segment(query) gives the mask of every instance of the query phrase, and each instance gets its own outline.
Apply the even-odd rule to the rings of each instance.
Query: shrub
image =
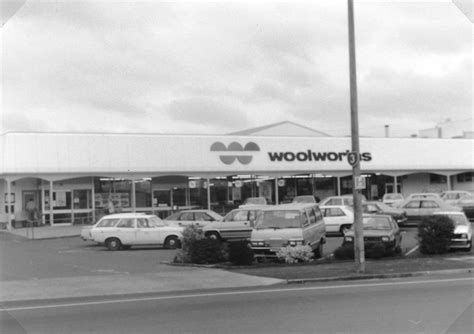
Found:
[[[434,216],[423,220],[418,227],[418,239],[420,243],[420,251],[424,254],[442,254],[448,252],[454,230],[454,224],[451,219],[445,216],[434,217]]]
[[[313,251],[311,247],[307,245],[302,246],[289,246],[282,248],[278,251],[276,255],[278,259],[284,260],[286,263],[290,264],[302,262],[308,262],[312,261],[314,255]]]
[[[380,259],[381,258],[385,255],[386,255],[386,251],[385,246],[382,242],[371,245],[371,247],[365,247],[365,256],[368,258]]]
[[[254,259],[254,254],[253,250],[249,246],[248,241],[240,241],[230,242],[228,246],[228,256],[229,260],[232,264],[239,265],[249,265],[253,263]]]
[[[191,263],[201,264],[205,264],[216,263],[221,262],[225,260],[225,256],[222,248],[222,244],[218,241],[213,239],[203,238],[205,239],[197,239],[193,241],[188,245],[189,247],[187,252],[189,259]]]
[[[381,243],[372,244],[369,246],[364,248],[364,253],[366,258],[371,258],[378,259],[382,257],[387,254],[385,248],[384,244],[380,242]],[[339,260],[346,260],[355,258],[355,252],[353,244],[346,244],[337,248],[334,252],[334,257]]]
[[[174,262],[181,263],[188,263],[192,262],[190,257],[189,252],[192,247],[193,243],[197,240],[204,239],[204,235],[201,229],[198,229],[196,226],[192,225],[185,228],[182,233],[183,236],[181,242],[181,249],[177,251],[176,256],[175,254]]]
[[[343,260],[354,259],[355,255],[354,254],[354,248],[353,244],[346,244],[337,248],[334,252],[334,257],[339,260]]]

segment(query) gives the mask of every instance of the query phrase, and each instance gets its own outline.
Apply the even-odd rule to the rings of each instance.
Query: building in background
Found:
[[[331,137],[324,133],[290,122],[283,122],[225,135],[90,134],[70,133],[7,133],[0,136],[0,223],[10,228],[23,226],[27,219],[26,203],[33,199],[39,209],[41,223],[54,225],[91,223],[104,214],[108,201],[112,201],[117,211],[128,212],[151,212],[163,217],[176,210],[201,207],[213,209],[222,214],[241,204],[247,197],[264,196],[269,203],[289,202],[297,195],[313,195],[322,199],[328,196],[352,193],[352,169],[346,159],[351,147],[351,137]],[[466,190],[474,192],[473,139],[360,138],[361,169],[366,185],[362,192],[369,199],[379,199],[386,193],[440,192],[444,190]]]

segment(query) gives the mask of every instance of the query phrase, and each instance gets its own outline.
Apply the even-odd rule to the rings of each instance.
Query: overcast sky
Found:
[[[133,133],[222,134],[288,120],[336,136],[350,135],[350,119],[348,63],[347,2],[342,0],[276,3],[269,1],[208,2],[198,1],[47,1],[29,0],[2,26],[2,131],[120,132]],[[364,136],[384,136],[384,125],[389,124],[392,136],[409,136],[449,118],[456,120],[472,119],[473,71],[473,24],[451,1],[355,1],[355,13],[360,134]]]

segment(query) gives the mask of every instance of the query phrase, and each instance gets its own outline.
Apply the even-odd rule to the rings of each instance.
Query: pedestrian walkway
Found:
[[[83,228],[83,225],[65,225],[63,226],[49,226],[33,227],[21,228],[9,230],[0,230],[3,233],[8,233],[29,239],[46,239],[68,237],[80,236],[81,230]],[[89,225],[84,225],[85,226]]]
[[[9,302],[31,300],[56,299],[63,298],[109,296],[127,294],[154,293],[174,291],[186,291],[202,289],[237,288],[263,286],[286,282],[280,279],[252,276],[219,269],[187,267],[181,267],[175,271],[134,275],[120,274],[101,276],[88,276],[11,281],[0,281],[0,302]]]

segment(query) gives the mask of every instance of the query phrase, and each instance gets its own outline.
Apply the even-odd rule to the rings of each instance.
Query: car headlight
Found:
[[[265,246],[265,242],[262,240],[253,240],[255,241],[251,241],[252,246],[258,247],[262,247]]]
[[[351,236],[345,236],[344,239],[345,242],[353,242],[353,237]]]
[[[388,236],[383,236],[382,239],[383,242],[387,242],[391,240],[390,239]]]
[[[288,243],[289,246],[293,246],[304,245],[304,240],[290,240]]]

